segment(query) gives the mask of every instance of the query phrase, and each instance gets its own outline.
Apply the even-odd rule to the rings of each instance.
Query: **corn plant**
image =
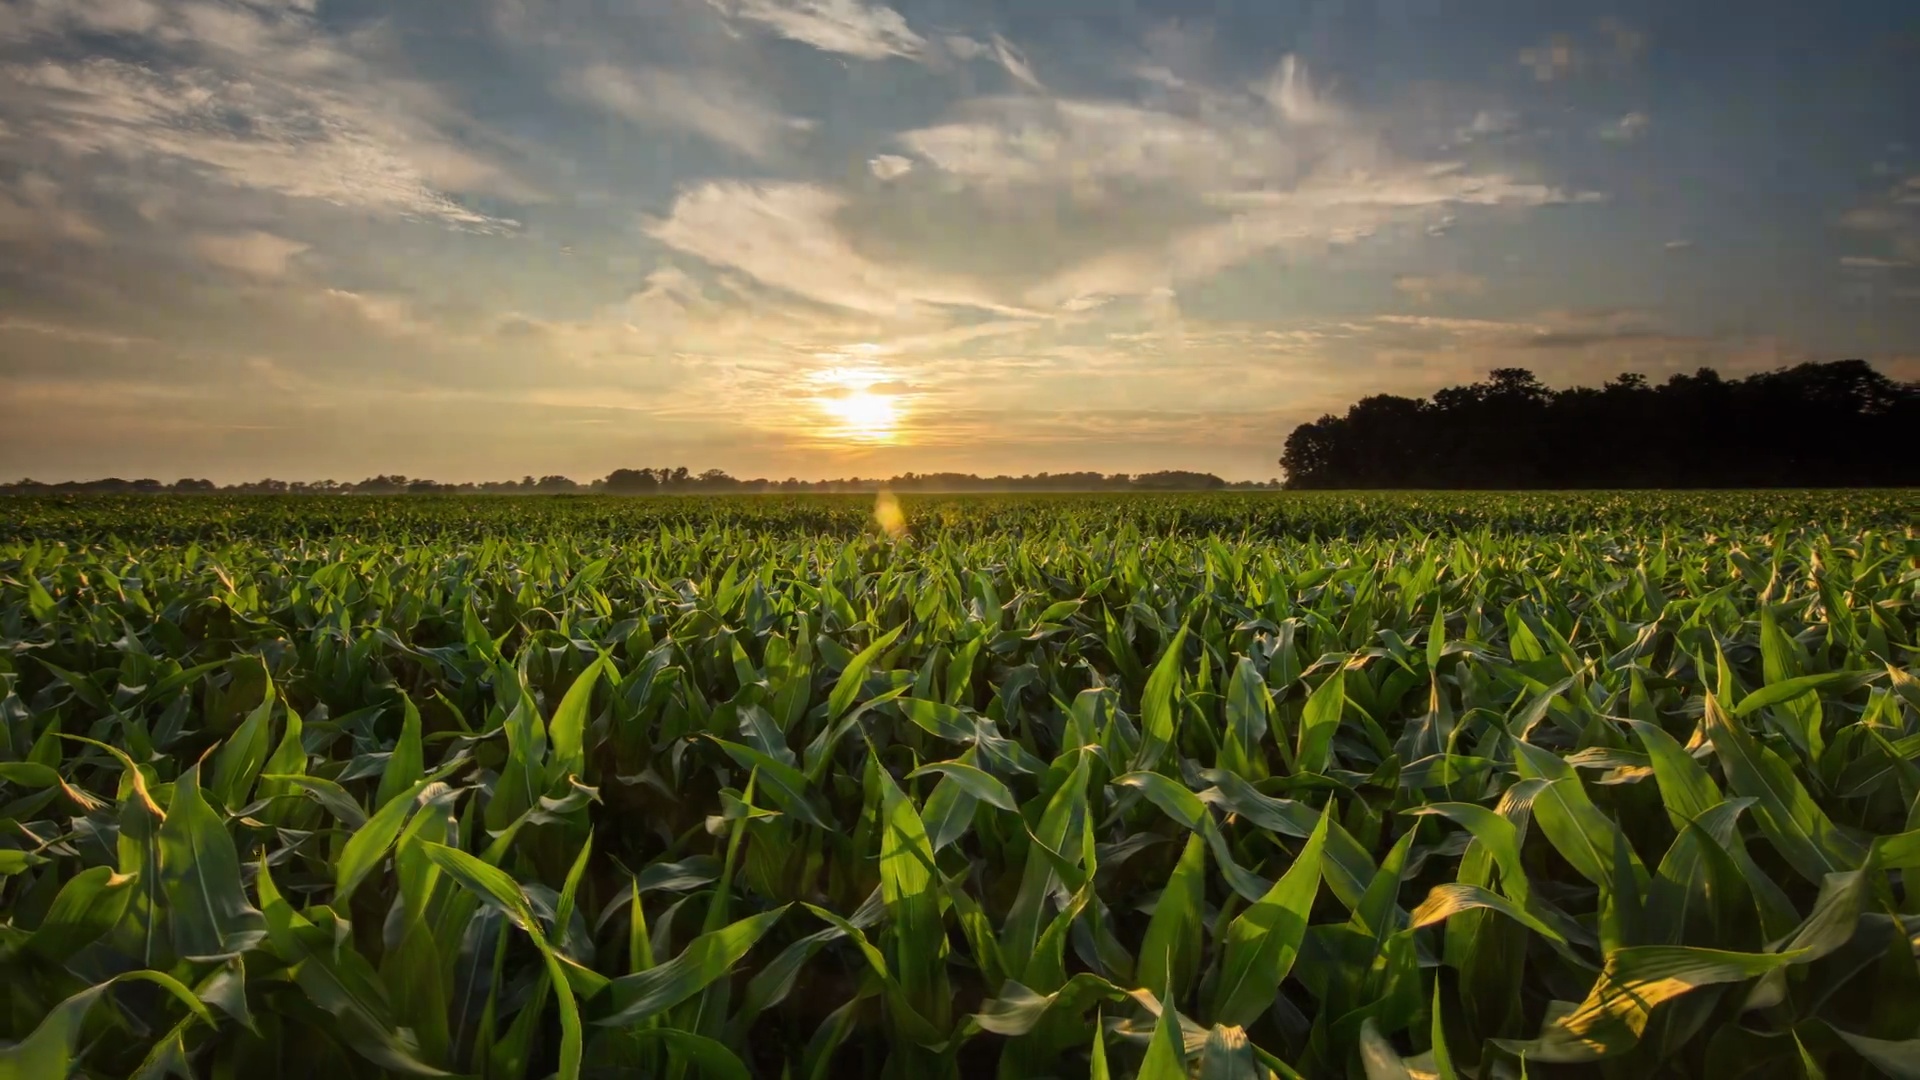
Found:
[[[13,498],[0,529],[0,1077],[975,1077],[1851,1077],[1920,1075],[1920,498],[1905,492],[908,497],[879,529],[868,498]]]

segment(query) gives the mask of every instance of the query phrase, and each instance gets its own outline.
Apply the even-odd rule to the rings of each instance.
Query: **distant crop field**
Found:
[[[466,1076],[1367,1078],[1920,1076],[1920,491],[937,496],[607,497],[101,497],[0,499],[0,1077]]]

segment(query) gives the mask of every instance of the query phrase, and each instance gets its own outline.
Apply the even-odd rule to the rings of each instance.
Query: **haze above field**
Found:
[[[1920,374],[1920,18],[1903,5],[1572,3],[992,3],[926,0],[488,0],[470,5],[29,0],[0,7],[0,477],[347,477],[396,472],[455,480],[696,462],[751,476],[1183,469],[1266,478],[1290,429],[1371,392],[1422,394],[1512,365],[1562,386],[1632,370],[1657,380],[1707,364],[1735,374],[1813,359],[1864,356],[1898,379]]]

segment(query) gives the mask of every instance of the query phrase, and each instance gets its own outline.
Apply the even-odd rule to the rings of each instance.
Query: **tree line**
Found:
[[[1229,482],[1213,474],[1174,470],[1139,474],[1080,472],[982,476],[966,473],[907,473],[888,478],[851,478],[824,480],[737,478],[718,468],[696,473],[685,467],[621,468],[598,480],[579,482],[562,475],[526,476],[518,481],[447,483],[395,474],[370,477],[357,482],[263,480],[223,485],[204,479],[185,478],[169,483],[154,479],[108,479],[46,483],[27,479],[0,486],[0,494],[316,494],[339,495],[452,494],[546,495],[599,493],[625,495],[752,493],[872,493],[884,489],[897,492],[1025,492],[1258,490],[1279,488],[1280,480]]]
[[[1525,368],[1496,368],[1486,381],[1443,389],[1424,399],[1379,394],[1359,400],[1342,416],[1326,415],[1291,432],[1280,460],[1289,489],[1473,488],[1478,489],[1837,487],[1902,486],[1920,483],[1920,383],[1894,381],[1861,359],[1800,365],[1729,380],[1708,367],[1653,385],[1640,373],[1624,373],[1598,388],[1550,389]]]

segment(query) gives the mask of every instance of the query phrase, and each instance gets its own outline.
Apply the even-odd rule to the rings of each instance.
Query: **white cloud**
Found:
[[[1907,216],[1891,206],[1869,206],[1854,209],[1843,214],[1838,222],[1842,227],[1864,231],[1895,231],[1907,225]]]
[[[1680,239],[1666,241],[1663,246],[1666,251],[1674,252],[1688,250],[1695,246],[1694,242],[1690,240]]]
[[[624,67],[600,63],[587,65],[564,76],[560,85],[565,92],[636,123],[668,126],[695,133],[752,158],[765,159],[783,139],[806,126],[761,102],[754,93],[732,79],[709,72],[688,73],[650,66]]]
[[[1582,69],[1587,61],[1583,53],[1566,35],[1556,35],[1547,41],[1521,49],[1517,58],[1520,64],[1530,69],[1538,81],[1547,82],[1563,78]]]
[[[924,304],[1001,308],[969,283],[882,264],[857,251],[834,221],[846,202],[841,195],[810,184],[715,181],[680,193],[667,218],[648,223],[646,232],[667,245],[721,267],[735,268],[764,284],[819,302],[872,315],[907,318],[920,314]]]
[[[258,230],[232,234],[205,234],[194,237],[193,247],[206,262],[261,279],[277,279],[286,276],[291,259],[310,248],[307,244]]]
[[[906,175],[913,170],[914,164],[910,158],[891,154],[881,154],[869,160],[868,165],[870,172],[877,178],[883,181],[890,181]]]
[[[1022,85],[1035,92],[1042,92],[1046,89],[1034,73],[1025,56],[1005,39],[997,33],[992,38],[993,51],[996,59],[1009,75]]]
[[[1492,139],[1513,134],[1520,130],[1520,116],[1515,112],[1504,109],[1482,109],[1477,111],[1469,123],[1457,129],[1454,136],[1455,141],[1463,143]]]
[[[1907,178],[1840,216],[1836,223],[1845,229],[1874,235],[1874,244],[1890,249],[1891,255],[1849,255],[1841,259],[1842,266],[1865,270],[1902,269],[1920,264],[1920,208],[1920,174]]]
[[[1292,55],[1285,56],[1264,87],[1262,95],[1283,120],[1299,125],[1340,123],[1348,118],[1348,114],[1331,99],[1312,84],[1305,65]]]
[[[1443,232],[1462,206],[1531,206],[1601,199],[1596,192],[1571,193],[1497,173],[1473,173],[1460,163],[1410,161],[1385,144],[1374,124],[1317,88],[1301,63],[1289,57],[1249,95],[1190,87],[1206,107],[1181,112],[1110,101],[994,96],[965,103],[948,122],[903,133],[898,143],[934,168],[1014,208],[1030,205],[1048,188],[1112,212],[1140,206],[1126,218],[1134,236],[1158,230],[1158,237],[1119,242],[1055,273],[1027,292],[1027,303],[1052,306],[1100,295],[1142,296],[1207,276],[1273,249],[1307,250],[1356,242],[1402,220]]]
[[[985,43],[964,35],[952,34],[943,36],[940,40],[948,52],[960,60],[972,60],[988,55],[991,51],[991,46]]]
[[[27,334],[64,342],[122,348],[135,344],[139,339],[106,331],[11,316],[0,317],[0,332]]]
[[[900,13],[884,5],[857,0],[706,0],[713,7],[729,18],[761,23],[783,37],[809,44],[820,50],[867,59],[881,59],[891,56],[918,57],[926,47],[927,41],[912,31]]]
[[[346,316],[382,333],[395,336],[436,336],[436,328],[416,317],[410,304],[402,298],[335,288],[327,288],[306,298],[308,302],[330,318]]]
[[[962,106],[960,120],[902,133],[899,143],[940,170],[985,187],[1003,190],[1009,186],[1054,185],[1077,187],[1088,193],[1116,181],[1207,186],[1209,178],[1250,180],[1288,170],[1296,152],[1273,131],[1247,125],[1217,126],[1164,111],[1111,101],[1004,97],[979,99]]]
[[[44,174],[30,172],[23,175],[15,182],[16,196],[0,189],[0,237],[21,240],[57,239],[91,245],[103,244],[107,236],[87,215],[69,205],[58,183]]]
[[[19,138],[73,157],[98,156],[152,173],[153,163],[178,164],[212,181],[385,214],[435,220],[462,228],[492,230],[511,224],[458,202],[452,192],[478,192],[532,198],[521,184],[438,132],[435,121],[448,118],[446,109],[422,87],[384,78],[362,62],[297,5],[272,8],[212,3],[150,3],[143,0],[33,0],[0,42],[64,41],[76,34],[132,37],[145,56],[140,64],[113,58],[97,48],[38,49],[39,57],[0,64],[0,113]]]
[[[1651,122],[1649,116],[1642,112],[1634,111],[1624,115],[1617,120],[1602,125],[1598,132],[1600,137],[1607,140],[1623,142],[1636,140],[1645,133]]]
[[[1485,280],[1477,275],[1465,274],[1439,274],[1435,275],[1398,275],[1394,280],[1395,289],[1421,304],[1431,304],[1438,298],[1448,296],[1479,296],[1485,291]]]

